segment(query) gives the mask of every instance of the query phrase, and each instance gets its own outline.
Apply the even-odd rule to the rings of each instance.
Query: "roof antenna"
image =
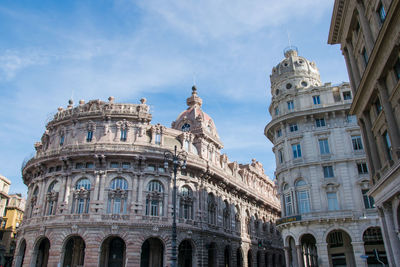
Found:
[[[194,79],[196,79],[196,75],[194,71],[193,76],[193,86],[197,85],[196,84],[196,80]]]
[[[289,47],[291,47],[291,43],[289,31],[287,29],[287,35],[288,39]]]

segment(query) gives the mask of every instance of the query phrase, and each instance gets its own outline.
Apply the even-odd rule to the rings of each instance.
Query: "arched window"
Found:
[[[297,201],[298,213],[301,214],[310,212],[310,204],[309,189],[307,188],[307,184],[304,180],[300,179],[295,182],[295,186],[297,198]]]
[[[75,213],[80,214],[89,212],[90,194],[91,183],[89,179],[85,178],[81,178],[75,185],[75,190],[73,193],[73,197],[71,213]]]
[[[58,183],[57,181],[53,181],[48,188],[46,198],[47,202],[46,203],[46,210],[45,208],[46,215],[55,215],[56,213],[57,204],[58,198]]]
[[[36,186],[33,192],[30,203],[29,217],[32,217],[33,215],[34,208],[37,202],[37,198],[38,196],[39,190],[38,186]]]
[[[230,207],[229,203],[225,200],[224,202],[223,219],[223,227],[226,229],[230,229],[231,227],[231,216]]]
[[[217,202],[216,204],[215,196],[211,193],[209,193],[208,196],[207,200],[208,204],[208,223],[211,224],[215,225],[217,223],[216,218]]]
[[[127,181],[123,178],[114,178],[111,182],[110,184],[108,197],[107,212],[107,213],[112,214],[126,214],[127,210],[127,199],[128,195],[127,188],[128,190],[128,185]]]
[[[146,207],[146,215],[153,216],[163,216],[164,191],[164,189],[161,183],[162,182],[156,181],[158,180],[154,180],[149,182],[147,186]]]
[[[289,189],[289,185],[286,183],[285,183],[282,188],[283,188],[283,197],[285,216],[289,216],[293,215],[293,208],[292,193]]]
[[[251,217],[249,211],[246,211],[246,220],[247,234],[251,235],[252,226],[251,225],[251,220],[252,222]]]
[[[180,218],[187,219],[193,219],[193,200],[194,202],[193,193],[189,186],[183,186],[180,191],[180,213],[179,211]]]
[[[235,216],[234,214],[235,218],[234,222],[235,224],[235,226],[234,227],[237,232],[240,232],[241,228],[240,219],[241,221],[240,215],[240,211],[238,206],[235,206],[234,208]]]

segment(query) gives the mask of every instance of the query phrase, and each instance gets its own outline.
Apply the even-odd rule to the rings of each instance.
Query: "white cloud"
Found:
[[[205,42],[210,38],[218,38],[235,37],[252,32],[256,32],[266,27],[275,26],[295,20],[299,17],[307,15],[311,20],[321,14],[323,10],[331,6],[331,2],[324,0],[304,0],[300,1],[286,0],[277,1],[273,0],[265,1],[267,0],[206,0],[202,1],[190,0],[186,1],[174,0],[167,1],[163,0],[150,0],[146,1],[142,1],[138,4],[144,9],[159,16],[172,27],[195,39]]]

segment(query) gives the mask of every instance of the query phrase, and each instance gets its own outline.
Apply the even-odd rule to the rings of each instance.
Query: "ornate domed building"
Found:
[[[277,223],[277,227],[281,231],[285,248],[286,266],[365,266],[364,259],[368,256],[368,264],[379,264],[373,256],[374,248],[381,254],[381,260],[385,261],[385,248],[383,243],[377,211],[372,198],[366,195],[370,187],[368,168],[359,126],[355,117],[348,114],[352,100],[352,94],[349,84],[345,83],[335,86],[329,83],[322,84],[316,64],[298,55],[296,48],[291,47],[284,52],[285,58],[273,69],[270,77],[272,100],[269,109],[272,119],[265,128],[265,134],[274,145],[273,150],[276,157],[276,179],[282,207],[282,218]]]
[[[14,266],[50,266],[170,266],[173,213],[173,187],[172,162],[166,162],[165,151],[172,151],[175,147],[186,156],[185,168],[178,169],[177,180],[177,228],[178,266],[265,266],[281,266],[284,260],[281,237],[274,224],[280,213],[280,206],[274,185],[264,173],[262,165],[254,159],[251,164],[241,164],[229,161],[226,154],[221,154],[222,145],[214,122],[201,108],[202,101],[193,86],[191,96],[187,100],[188,108],[180,114],[171,128],[150,124],[152,117],[144,98],[140,104],[119,104],[111,96],[108,102],[94,100],[86,103],[82,99],[76,107],[71,100],[66,109],[60,108],[48,124],[40,142],[35,143],[36,155],[24,164],[22,172],[24,182],[28,187],[27,207],[24,220],[19,230]]]

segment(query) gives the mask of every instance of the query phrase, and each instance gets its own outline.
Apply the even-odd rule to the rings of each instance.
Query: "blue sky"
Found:
[[[34,152],[33,143],[40,140],[46,122],[59,106],[65,107],[72,95],[74,101],[96,99],[106,100],[111,94],[119,102],[139,103],[141,97],[147,97],[153,116],[153,122],[169,126],[186,107],[185,100],[190,94],[194,79],[200,95],[203,99],[203,108],[214,120],[229,159],[248,164],[254,157],[263,164],[267,174],[273,179],[275,163],[271,142],[263,135],[263,129],[270,119],[268,108],[271,98],[269,76],[273,66],[283,59],[283,50],[288,44],[288,32],[291,44],[298,46],[300,55],[316,62],[323,82],[339,83],[348,79],[343,57],[338,46],[331,46],[327,44],[333,1],[321,0],[246,0],[134,0],[26,1],[2,0],[0,6],[0,172],[12,181],[11,192],[27,193],[22,182],[20,168],[22,161]]]

